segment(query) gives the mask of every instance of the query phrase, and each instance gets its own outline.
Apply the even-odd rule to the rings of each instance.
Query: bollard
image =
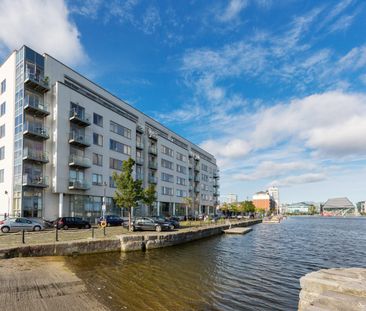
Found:
[[[58,230],[59,230],[57,224],[56,227],[56,234],[55,239],[57,243],[59,241],[59,237]]]
[[[92,227],[92,237],[94,240],[95,236],[95,229],[96,228]]]
[[[25,244],[25,231],[23,228],[22,233],[22,243]]]
[[[106,235],[106,227],[103,227],[103,233],[105,237]]]

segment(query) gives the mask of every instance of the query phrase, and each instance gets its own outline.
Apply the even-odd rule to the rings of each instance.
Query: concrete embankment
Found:
[[[0,304],[4,310],[10,311],[47,310],[109,310],[104,306],[94,297],[89,293],[84,283],[67,268],[61,260],[57,261],[50,258],[17,258],[0,261]]]
[[[366,269],[356,268],[349,268],[347,269],[325,269],[310,273],[301,278],[300,281],[301,288],[299,306],[299,311],[323,311],[327,310],[340,311],[366,311]]]
[[[156,233],[154,232],[146,232],[133,234],[117,235],[112,238],[106,239],[91,239],[65,242],[61,242],[33,245],[0,249],[0,258],[28,257],[33,256],[63,256],[81,254],[87,254],[107,252],[118,251],[126,252],[130,251],[147,250],[171,246],[185,243],[221,234],[226,229],[230,227],[247,227],[261,222],[261,220],[247,220],[231,224],[217,225],[212,225],[201,227],[195,227],[183,229],[177,231]]]

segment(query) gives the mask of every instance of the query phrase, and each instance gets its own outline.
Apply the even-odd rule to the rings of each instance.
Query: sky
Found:
[[[281,202],[324,201],[332,197],[347,197],[354,202],[366,199],[366,2],[361,0],[317,1],[273,0],[187,0],[183,1],[153,0],[106,0],[0,0],[0,62],[4,60],[10,51],[26,44],[40,53],[46,52],[72,67],[127,102],[208,151],[216,157],[220,170],[220,190],[222,197],[230,193],[238,194],[240,200],[251,198],[254,193],[275,185],[279,187]]]

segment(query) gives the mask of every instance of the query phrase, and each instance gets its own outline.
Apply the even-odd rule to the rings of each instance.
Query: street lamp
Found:
[[[7,190],[5,190],[5,195],[7,196],[8,200],[8,210],[7,217],[4,218],[9,218],[10,210],[10,199],[9,194]]]

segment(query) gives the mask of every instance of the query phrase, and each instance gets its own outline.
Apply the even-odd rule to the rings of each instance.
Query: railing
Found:
[[[148,178],[149,183],[157,184],[158,180],[157,177],[150,175]]]
[[[86,190],[90,189],[91,187],[90,183],[85,180],[80,180],[70,179],[69,182],[69,189],[73,189]]]
[[[135,162],[137,163],[135,164],[142,165],[144,164],[144,159],[140,157],[137,157]]]
[[[23,185],[27,186],[44,187],[48,187],[49,183],[48,182],[48,176],[36,175],[30,174],[26,174],[24,175],[23,176]]]
[[[157,169],[158,165],[157,166],[157,162],[153,161],[149,161],[149,168],[153,169]]]
[[[192,180],[194,178],[193,175],[189,175],[189,180]]]
[[[143,142],[136,142],[136,147],[140,149],[143,149],[144,147],[144,146]]]
[[[25,122],[23,125],[23,133],[28,134],[30,134],[41,137],[46,139],[49,138],[49,131],[47,127],[45,127],[41,124],[30,122]]]
[[[149,146],[149,153],[153,154],[157,154],[157,150],[156,146]]]
[[[71,143],[75,142],[75,143],[87,146],[90,146],[90,138],[86,135],[82,133],[75,131],[71,131],[69,135],[69,142]]]
[[[200,178],[197,176],[195,177],[194,178],[195,183],[196,182],[200,182]]]
[[[136,174],[136,180],[141,180],[141,182],[144,178],[143,174]]]
[[[30,108],[32,108],[32,110],[37,110],[44,113],[45,114],[49,114],[49,108],[47,104],[40,100],[30,100],[30,98],[31,97],[27,96],[25,98],[25,103],[24,107],[25,109]]]
[[[23,158],[25,158],[36,161],[43,162],[49,162],[49,160],[48,153],[46,152],[34,150],[31,148],[26,147],[23,151]]]
[[[36,74],[29,72],[31,71],[26,71],[25,76],[25,82],[29,81],[38,85],[43,89],[41,90],[48,90],[49,88],[49,86],[48,77],[44,77],[44,76],[40,74]]]
[[[91,167],[91,160],[88,158],[82,156],[76,155],[70,155],[69,158],[69,165],[73,165],[87,168]]]
[[[91,115],[74,108],[75,109],[71,109],[69,115],[71,121],[74,121],[85,124],[86,125],[90,125],[91,123]]]

